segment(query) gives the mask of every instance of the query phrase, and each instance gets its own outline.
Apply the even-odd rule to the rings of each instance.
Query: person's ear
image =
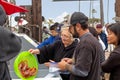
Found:
[[[81,24],[79,23],[76,24],[76,29],[79,30],[81,29]]]

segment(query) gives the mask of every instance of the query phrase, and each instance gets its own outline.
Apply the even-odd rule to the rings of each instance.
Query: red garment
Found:
[[[7,15],[10,15],[14,13],[21,12],[27,12],[29,11],[23,8],[24,7],[17,6],[8,2],[4,1],[5,0],[0,0],[0,3],[3,7]]]

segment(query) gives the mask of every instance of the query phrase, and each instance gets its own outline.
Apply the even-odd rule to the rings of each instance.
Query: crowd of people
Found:
[[[68,74],[60,73],[61,76],[63,80],[105,80],[104,72],[105,73],[110,73],[110,79],[108,80],[119,80],[119,52],[119,43],[120,27],[120,23],[117,22],[117,23],[107,25],[105,29],[106,30],[103,30],[103,26],[100,24],[98,24],[94,27],[88,25],[88,17],[81,12],[75,12],[71,15],[70,20],[70,25],[68,26],[66,26],[66,28],[70,28],[65,30],[61,28],[60,33],[58,33],[58,36],[61,38],[58,40],[53,40],[55,41],[51,43],[37,48],[39,49],[30,49],[29,51],[33,54],[37,54],[37,56],[39,63],[45,63],[45,65],[49,67],[51,60],[55,62],[57,62],[57,66],[60,70],[61,71],[67,71],[70,73]],[[115,47],[108,58],[108,59],[105,60],[105,52],[108,51],[108,44],[113,44]],[[57,27],[57,25],[53,25],[51,26]],[[66,46],[65,47],[66,44],[70,44]],[[44,41],[41,43],[40,43],[41,45]],[[55,31],[57,32],[56,28]],[[107,31],[107,35],[106,33]]]
[[[110,80],[118,80],[119,78],[119,54],[119,31],[120,23],[116,23],[109,25],[106,26],[105,30],[103,30],[103,26],[100,24],[99,23],[94,27],[88,25],[88,17],[81,12],[74,12],[71,16],[70,21],[70,25],[58,31],[57,28],[59,24],[56,25],[56,23],[51,26],[50,27],[50,36],[38,45],[37,49],[32,49],[28,50],[33,54],[37,54],[37,58],[40,64],[43,63],[48,67],[50,66],[50,62],[53,61],[58,63],[57,66],[63,73],[60,73],[62,80],[105,80],[104,72],[105,73],[110,73]],[[108,43],[111,44],[112,44],[116,47],[115,48],[111,53],[107,60],[105,60],[105,52],[108,51]],[[64,74],[64,71],[70,72],[68,74]],[[51,40],[50,39],[51,37],[55,37]],[[53,34],[57,33],[56,34],[56,35]],[[58,37],[57,38],[57,39],[54,38]],[[47,42],[46,44],[44,43]]]
[[[91,26],[88,25],[88,18],[84,13],[80,12],[74,12],[71,16],[69,21],[69,25],[64,27],[62,27],[63,25],[56,23],[50,26],[50,29],[49,27],[50,32],[44,27],[43,31],[44,33],[49,35],[38,45],[37,49],[29,49],[28,51],[33,54],[37,55],[38,62],[41,64],[45,63],[45,66],[50,67],[50,65],[51,61],[57,63],[57,67],[59,68],[60,75],[62,79],[63,80],[105,80],[104,73],[108,73],[111,75],[110,76],[109,80],[119,80],[120,74],[120,64],[119,60],[120,54],[120,23],[118,22],[111,24],[107,25],[107,26],[104,32],[103,30],[103,26],[101,24],[97,24],[95,27]],[[0,23],[0,31],[1,35],[0,36],[0,70],[1,74],[0,75],[0,80],[11,80],[8,67],[6,62],[16,56],[19,52],[21,48],[21,42],[20,38],[15,35],[11,32],[5,29],[4,28],[5,21],[6,19],[6,15],[1,5],[0,8],[0,18],[1,16]],[[108,44],[112,44],[114,45],[114,49],[110,52],[110,56],[106,59],[105,58],[105,52],[108,51]]]
[[[74,50],[76,46],[77,42],[78,41],[73,39],[75,38],[73,38],[71,33],[69,32],[68,28],[63,29],[61,30],[61,34],[60,37],[61,35],[61,40],[56,41],[52,44],[48,44],[47,46],[44,46],[40,48],[36,49],[30,49],[29,51],[33,54],[37,54],[37,56],[39,63],[44,63],[49,67],[50,60],[57,62],[58,62],[62,61],[60,60],[67,57],[68,58],[72,58]],[[63,80],[69,80],[69,74],[66,74],[62,73],[60,74]]]

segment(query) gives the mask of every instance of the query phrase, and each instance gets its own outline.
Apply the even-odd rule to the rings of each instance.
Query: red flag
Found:
[[[0,0],[0,3],[3,7],[7,15],[10,15],[14,13],[21,12],[27,12],[29,11],[24,8],[19,6],[17,6],[15,5],[10,3],[3,0]]]

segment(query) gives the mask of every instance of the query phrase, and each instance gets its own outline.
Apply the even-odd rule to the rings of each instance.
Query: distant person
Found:
[[[21,42],[20,38],[15,35],[15,34],[10,31],[6,29],[5,28],[4,24],[5,24],[7,17],[7,15],[6,15],[4,10],[2,6],[0,4],[0,80],[12,80],[12,77],[11,79],[10,75],[7,62],[8,61],[14,57],[18,54],[21,48]]]
[[[68,28],[64,28],[63,30],[62,28],[61,35],[61,40],[59,41],[54,42],[53,44],[50,44],[41,48],[37,49],[30,49],[29,51],[33,54],[37,54],[37,56],[39,63],[45,63],[47,67],[48,66],[49,68],[49,63],[50,63],[49,61],[51,60],[56,62],[60,62],[61,60],[62,59],[66,57],[68,58],[72,58],[74,50],[77,44],[77,43],[76,39],[75,41],[72,35],[69,31]],[[60,73],[60,74],[62,78],[62,80],[69,80],[70,74],[69,72],[65,73],[67,72],[64,73],[64,71]]]
[[[80,12],[75,12],[71,15],[70,22],[70,30],[72,34],[78,36],[80,40],[80,41],[77,45],[74,51],[74,53],[73,58],[65,58],[61,60],[62,61],[58,63],[58,68],[59,66],[60,70],[67,70],[71,72],[70,80],[100,80],[101,65],[100,62],[100,55],[103,54],[103,51],[101,46],[97,39],[89,32],[88,25],[88,17],[82,13]]]
[[[47,38],[48,40],[48,36],[49,38],[51,34],[50,33],[47,27],[45,25],[42,30],[43,34],[42,32],[42,41],[46,40]]]
[[[110,56],[106,59],[108,60],[105,60],[102,64],[102,70],[107,73],[110,73],[110,77],[109,80],[120,80],[120,23],[115,23],[110,25],[109,25],[107,29],[108,33],[108,35],[107,39],[109,44],[113,44],[115,46],[114,50],[110,53]]]
[[[93,36],[98,40],[101,45],[103,50],[105,50],[105,45],[102,40],[98,37],[98,34],[95,28],[93,27],[89,27],[90,34],[91,32]],[[100,62],[101,64],[104,60],[105,62],[105,53],[104,53],[100,55]],[[102,80],[105,80],[104,72],[102,70],[101,75]]]
[[[96,29],[93,27],[88,27],[90,33],[98,40],[101,45],[103,50],[105,49],[105,45],[104,44],[98,37],[98,35]],[[101,59],[101,64],[105,59],[105,54],[101,54],[100,61]],[[103,47],[104,47],[104,48],[103,49]]]
[[[101,24],[97,24],[96,26],[96,30],[98,33],[98,37],[102,40],[105,45],[105,51],[108,47],[107,38],[107,36],[103,30],[102,31],[103,26]]]
[[[97,39],[98,39],[98,34],[95,28],[93,27],[88,27],[89,30],[92,35]]]
[[[58,40],[61,40],[59,33],[59,32],[58,28],[57,30],[58,24],[56,23],[51,26],[50,27],[50,32],[51,36],[47,39],[40,43],[37,47],[38,48],[40,48],[46,45],[51,44]]]
[[[108,23],[107,22],[103,28],[103,32],[104,31],[106,35],[108,35],[107,31],[107,27],[111,24]]]
[[[112,44],[108,44],[108,48],[107,51],[109,52],[113,51],[114,47],[114,45]],[[110,24],[108,23],[106,24],[105,25],[103,29],[103,31],[104,31],[106,35],[108,35],[107,28]]]
[[[90,34],[91,32],[93,36],[97,38],[95,39],[99,39],[98,40],[102,46],[102,49],[105,50],[106,48],[106,47],[104,43],[98,35],[98,34],[95,28],[93,27],[89,27]]]

